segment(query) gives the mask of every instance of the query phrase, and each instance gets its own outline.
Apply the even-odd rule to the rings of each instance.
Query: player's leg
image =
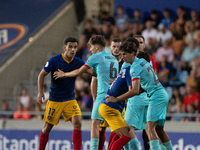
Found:
[[[150,145],[150,148],[153,150],[159,150],[160,149],[159,146],[160,148],[159,143],[159,137],[158,136],[155,127],[156,129],[157,122],[152,122],[148,121],[146,125],[146,129],[145,129],[148,136],[150,143],[149,141]]]
[[[82,132],[81,127],[82,125],[81,120],[81,116],[73,116],[71,119],[71,120],[73,127],[73,132],[72,139],[74,150],[81,150],[82,144]]]
[[[134,150],[140,150],[139,146],[139,142],[134,132],[135,131],[135,127],[131,126],[128,128],[130,128],[129,135],[130,133],[131,140],[129,141],[130,147],[131,148]]]
[[[156,127],[156,131],[162,143],[162,147],[163,145],[165,149],[169,150],[173,150],[173,147],[170,139],[168,135],[164,130],[164,126],[161,126],[157,125]]]
[[[81,119],[82,119],[81,115],[81,111],[79,106],[76,100],[69,100],[71,101],[67,101],[63,103],[64,107],[62,113],[63,111],[63,116],[65,121],[69,121],[70,120],[73,126],[73,133],[72,137],[73,147],[74,150],[81,150],[82,144],[82,129],[81,131],[82,124]]]
[[[39,150],[45,150],[45,148],[49,138],[49,134],[54,125],[50,124],[46,122],[45,122],[42,130],[40,134],[39,143]]]
[[[144,146],[144,150],[149,150],[150,149],[149,142],[148,144],[149,140],[145,130],[143,130],[142,133],[143,142]]]
[[[99,126],[101,122],[101,120],[93,119],[91,121],[91,150],[97,150],[98,149],[99,141]]]
[[[103,150],[104,145],[105,141],[105,135],[106,127],[100,127],[99,132],[99,146],[98,150]]]
[[[129,133],[129,128],[127,127],[123,127],[121,128],[115,130],[115,131],[120,138],[113,143],[111,147],[111,150],[121,150],[125,144],[126,145],[131,139],[131,137]]]

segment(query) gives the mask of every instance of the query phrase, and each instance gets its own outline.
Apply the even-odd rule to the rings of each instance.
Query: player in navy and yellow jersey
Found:
[[[135,52],[134,50],[130,48],[130,42],[126,42],[123,46],[121,54],[125,62],[133,64],[131,66],[130,73],[132,81],[132,89],[130,90],[126,93],[116,98],[111,96],[107,96],[106,102],[118,102],[123,100],[134,96],[139,94],[140,85],[146,91],[149,98],[149,104],[147,112],[147,122],[145,130],[146,130],[150,142],[150,146],[152,150],[158,150],[160,149],[159,142],[159,137],[163,144],[164,148],[169,150],[173,149],[170,138],[164,130],[164,126],[169,98],[165,90],[159,81],[152,67],[152,65],[145,60],[143,59],[139,59],[135,57]],[[157,126],[160,129],[156,131]],[[145,54],[143,53],[141,52],[141,54]]]
[[[125,100],[117,103],[111,103],[113,102],[107,103],[105,103],[105,98],[101,103],[99,109],[99,113],[102,118],[109,124],[112,133],[116,133],[120,138],[114,142],[109,144],[109,149],[114,150],[121,150],[121,149],[123,146],[124,145],[130,141],[131,137],[131,136],[129,133],[129,129],[124,120],[121,114],[125,106]],[[116,80],[115,79],[108,91],[107,94],[108,95],[116,97],[127,92],[128,91],[128,87],[131,86],[131,80],[129,70],[130,72],[130,67],[124,69],[121,74],[119,74]],[[131,135],[134,136],[136,135]]]
[[[51,80],[50,95],[49,99],[47,103],[45,114],[43,119],[45,123],[40,135],[39,146],[39,150],[44,150],[49,137],[49,134],[54,125],[57,125],[62,114],[66,122],[67,121],[71,121],[74,129],[72,139],[74,147],[74,150],[81,150],[82,143],[81,116],[81,111],[75,99],[74,88],[75,81],[75,77],[71,78],[66,78],[55,80],[53,77],[54,72],[59,69],[67,72],[72,71],[79,68],[84,65],[84,61],[76,57],[75,56],[77,49],[78,45],[78,41],[74,38],[69,37],[65,40],[63,48],[64,49],[64,53],[57,55],[49,59],[46,64],[41,71],[38,77],[38,100],[41,104],[45,98],[44,95],[43,90],[44,78],[50,71],[51,75]]]
[[[59,71],[54,73],[54,75],[55,79],[59,78],[68,77],[72,77],[80,75],[90,68],[94,68],[97,78],[97,96],[94,103],[92,111],[91,120],[92,118],[91,125],[91,150],[96,150],[98,149],[99,139],[99,126],[101,122],[103,119],[100,117],[98,112],[99,106],[101,102],[105,96],[110,86],[109,84],[109,80],[114,79],[117,77],[118,73],[118,63],[115,57],[114,56],[109,54],[104,51],[105,47],[105,39],[102,35],[98,35],[93,37],[88,41],[88,45],[92,54],[88,59],[85,65],[78,69],[71,72],[64,72],[60,70]]]

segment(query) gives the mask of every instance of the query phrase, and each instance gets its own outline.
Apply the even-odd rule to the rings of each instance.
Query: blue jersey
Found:
[[[124,60],[122,58],[118,61],[119,65],[119,71],[120,71],[122,66],[124,62]],[[128,67],[128,66],[127,65],[127,67]],[[125,69],[125,68],[124,67],[124,69]]]
[[[160,82],[159,81],[157,75],[156,75],[154,70],[151,64],[147,62],[147,61],[143,59],[139,59],[135,57],[133,64],[131,66],[130,73],[132,81],[138,79],[140,79],[140,84],[142,88],[146,91],[149,97],[157,90],[162,89],[164,89]]]
[[[117,78],[112,84],[107,93],[107,95],[115,97],[117,97],[127,92],[128,90],[128,88],[131,84],[130,70],[130,67],[127,68],[122,71],[123,72],[119,74]],[[124,100],[116,103],[111,102],[107,103],[105,101],[105,99],[101,102],[109,106],[110,107],[114,108],[120,111],[121,113],[122,111],[123,110],[125,105],[125,101]]]
[[[97,77],[97,85],[98,83],[97,91],[97,95],[105,94],[103,95],[105,95],[110,86],[108,83],[111,82],[108,80],[116,78],[118,74],[118,62],[116,58],[112,55],[109,54],[104,51],[101,52],[97,53],[90,56],[85,65],[85,66],[89,68],[93,67],[94,71],[95,70]]]
[[[76,77],[70,77],[60,78],[56,80],[53,77],[53,73],[59,69],[65,72],[69,72],[79,68],[84,64],[84,61],[79,58],[75,57],[70,61],[70,62],[66,60],[63,54],[59,54],[51,58],[46,64],[43,69],[47,72],[51,72],[51,80],[50,95],[49,100],[59,102],[61,102],[75,99],[74,89],[75,81]]]

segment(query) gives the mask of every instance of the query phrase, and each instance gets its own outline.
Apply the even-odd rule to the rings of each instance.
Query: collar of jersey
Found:
[[[122,61],[122,58],[120,58],[120,61],[119,59],[118,63]]]
[[[73,58],[69,61],[65,58],[63,52],[62,54],[62,58],[68,63],[72,62],[74,58]]]

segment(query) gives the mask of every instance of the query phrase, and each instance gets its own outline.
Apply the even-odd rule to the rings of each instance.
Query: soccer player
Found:
[[[51,88],[49,100],[48,100],[44,117],[43,121],[45,122],[42,130],[40,134],[39,145],[39,150],[45,150],[46,144],[49,138],[49,134],[54,125],[57,125],[62,114],[63,114],[65,121],[71,121],[74,129],[73,130],[72,141],[74,146],[74,150],[81,150],[82,143],[81,116],[81,111],[75,99],[74,89],[75,79],[77,78],[66,78],[55,80],[53,77],[54,72],[58,70],[58,69],[62,70],[66,72],[74,70],[79,68],[84,65],[84,61],[76,57],[75,56],[77,49],[78,45],[78,41],[74,38],[69,37],[65,39],[63,49],[64,49],[64,53],[55,56],[51,58],[48,61],[41,71],[38,77],[38,100],[42,105],[44,98],[45,100],[43,89],[44,79],[47,74],[51,72]],[[87,71],[91,74],[92,72]]]
[[[140,85],[146,91],[149,98],[149,104],[147,112],[147,122],[145,130],[146,130],[150,142],[150,146],[152,150],[158,150],[160,149],[159,140],[159,136],[161,140],[164,147],[169,150],[173,150],[173,149],[170,138],[164,130],[164,125],[166,117],[167,107],[169,100],[168,94],[167,93],[164,88],[159,81],[152,67],[152,65],[145,60],[143,59],[139,59],[135,57],[135,53],[132,49],[127,46],[127,48],[122,49],[121,55],[125,62],[133,64],[131,66],[130,73],[132,81],[132,89],[127,92],[126,93],[115,98],[115,97],[111,96],[107,96],[106,102],[118,102],[129,98],[139,94]]]
[[[120,38],[116,37],[112,39],[111,42],[110,48],[111,52],[112,55],[115,56],[115,57],[117,60],[119,64],[119,70],[121,69],[122,65],[124,62],[122,58],[121,59],[121,55],[119,49],[119,48],[122,43],[122,40]],[[99,136],[99,146],[98,150],[103,150],[105,139],[105,132],[107,127],[109,127],[109,126],[106,121],[102,121],[100,125]],[[93,93],[95,93],[95,88],[93,88]],[[112,137],[114,133],[110,133],[112,134],[110,136]],[[93,84],[95,84],[98,82],[93,82]],[[123,113],[125,113],[125,109],[124,108]],[[93,78],[95,78],[94,76]]]
[[[54,73],[54,79],[66,77],[71,77],[80,75],[90,68],[94,68],[97,78],[97,86],[98,84],[97,91],[97,96],[93,106],[91,118],[92,119],[91,124],[91,150],[96,150],[98,149],[99,139],[99,126],[101,122],[103,119],[100,117],[98,112],[99,106],[101,102],[104,98],[110,86],[109,84],[109,80],[114,79],[117,77],[118,73],[118,62],[114,56],[106,53],[104,50],[105,48],[105,39],[102,35],[99,35],[92,37],[88,42],[89,47],[92,54],[87,61],[85,65],[84,65],[80,68],[74,71],[70,72],[64,72],[60,70],[59,71]]]

